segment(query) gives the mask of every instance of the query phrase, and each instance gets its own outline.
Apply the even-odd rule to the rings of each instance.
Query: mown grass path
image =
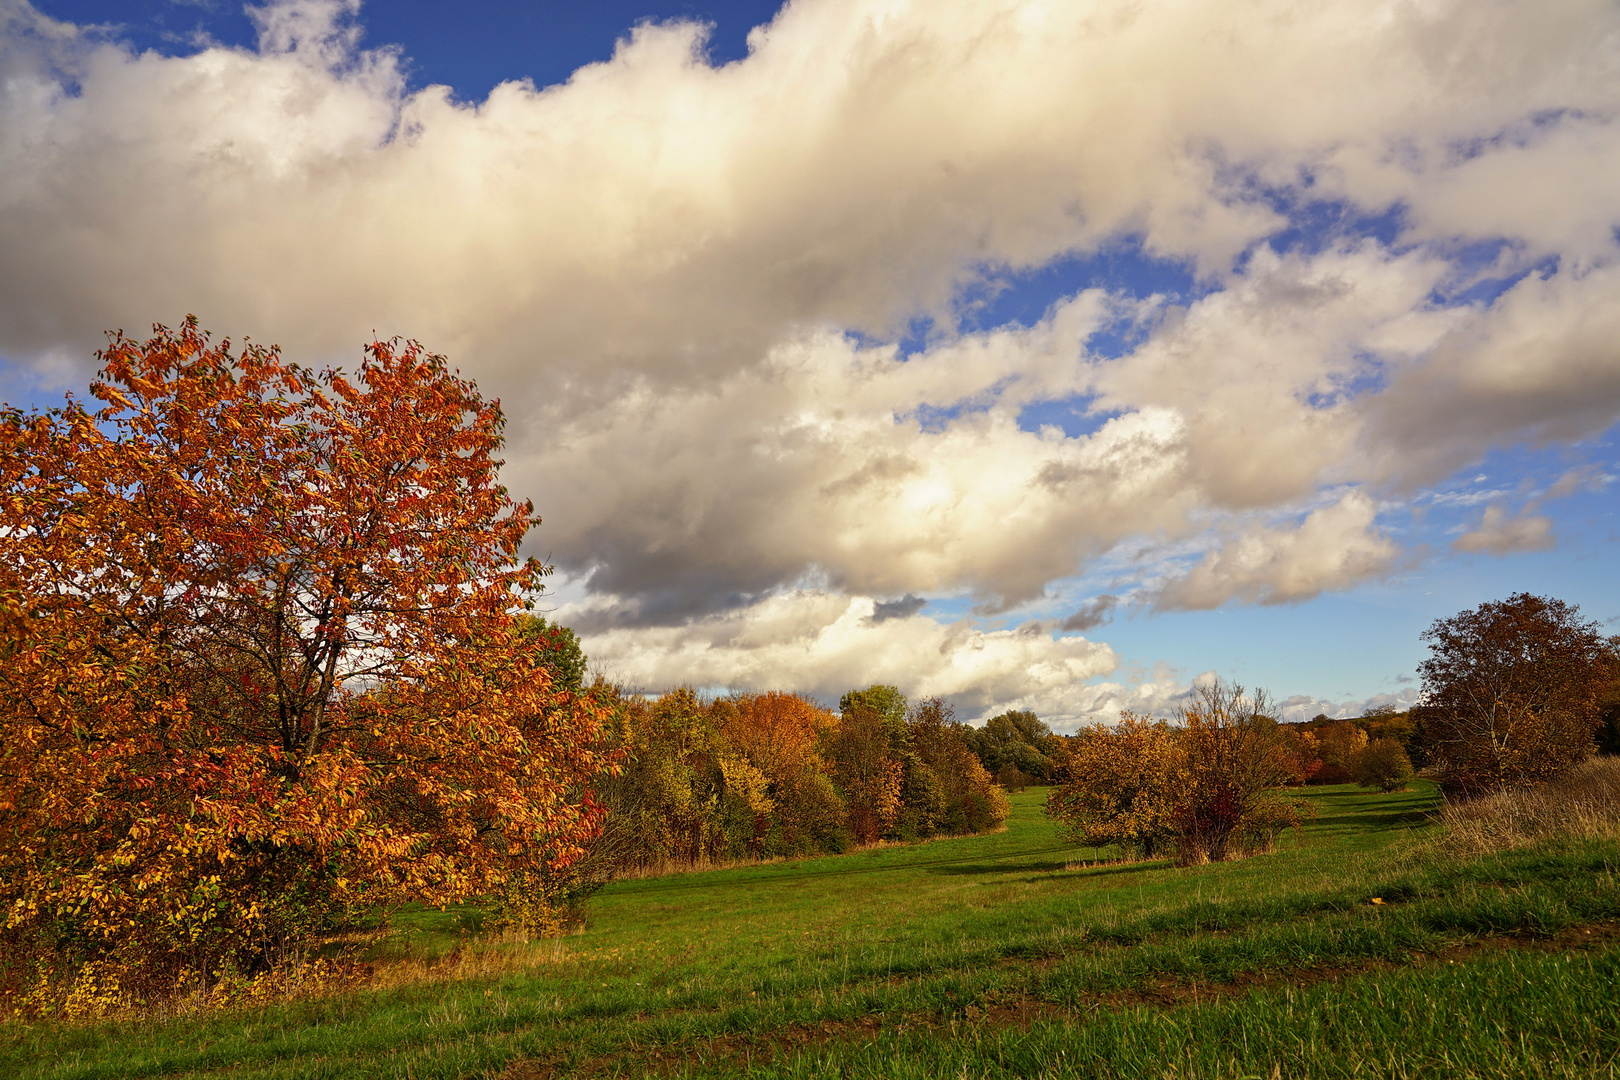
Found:
[[[0,1073],[22,1077],[222,1076],[261,1077],[839,1076],[1581,1077],[1618,1075],[1620,998],[1620,853],[1610,844],[1564,845],[1461,861],[1434,849],[1430,789],[1387,796],[1338,787],[1309,791],[1318,817],[1271,856],[1183,870],[1164,863],[1108,864],[1098,852],[1063,845],[1040,811],[1040,791],[1017,796],[1008,829],[996,834],[810,860],[618,883],[593,898],[587,931],[558,944],[503,946],[514,972],[449,982],[428,982],[233,1015],[92,1027],[7,1027]],[[432,956],[460,945],[477,912],[418,912],[398,919],[394,951]]]

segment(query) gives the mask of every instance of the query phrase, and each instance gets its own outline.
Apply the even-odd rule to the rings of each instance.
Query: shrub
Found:
[[[1384,792],[1392,792],[1404,789],[1415,775],[1412,764],[1401,744],[1393,738],[1379,738],[1371,741],[1355,760],[1351,772],[1356,783],[1363,787],[1376,788]]]
[[[1298,825],[1305,805],[1274,791],[1297,776],[1297,748],[1266,714],[1269,701],[1261,691],[1248,698],[1241,687],[1217,683],[1201,688],[1174,725],[1125,714],[1116,727],[1091,726],[1071,740],[1067,781],[1048,794],[1047,813],[1063,822],[1065,837],[1091,845],[1119,844],[1128,854],[1148,858],[1171,851],[1184,865],[1215,861],[1269,850],[1280,830]]]
[[[1274,710],[1264,690],[1249,696],[1241,686],[1217,682],[1198,688],[1194,700],[1180,710],[1181,725],[1179,733],[1183,776],[1176,791],[1178,852],[1183,863],[1214,861],[1269,850],[1281,829],[1298,826],[1304,804],[1277,794],[1275,790],[1290,782],[1295,774],[1293,748],[1269,713]]]
[[[1177,835],[1174,789],[1179,768],[1174,734],[1168,725],[1126,712],[1115,726],[1094,725],[1083,728],[1069,741],[1068,780],[1048,793],[1045,812],[1062,823],[1062,835],[1071,842],[1095,846],[1119,845],[1128,856],[1152,859],[1164,853]]]
[[[1009,792],[1022,792],[1032,785],[1038,782],[1037,778],[1023,771],[1015,765],[1009,763],[1001,766],[995,775],[996,782]]]

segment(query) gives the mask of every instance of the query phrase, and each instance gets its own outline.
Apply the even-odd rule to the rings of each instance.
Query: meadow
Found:
[[[1041,811],[1043,788],[1016,795],[1006,829],[992,834],[872,848],[850,854],[615,882],[590,899],[584,929],[552,941],[501,941],[483,933],[479,908],[402,910],[369,953],[376,974],[370,988],[266,1006],[115,1022],[0,1025],[0,1073],[20,1078],[211,1077],[756,1077],[1602,1077],[1620,1075],[1620,845],[1612,839],[1544,839],[1512,850],[1474,854],[1444,844],[1433,787],[1420,780],[1411,791],[1382,794],[1346,786],[1305,789],[1316,816],[1265,856],[1197,867],[1115,862],[1110,851],[1064,845]]]

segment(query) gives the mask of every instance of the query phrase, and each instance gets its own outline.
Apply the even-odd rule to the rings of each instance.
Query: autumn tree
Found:
[[[895,687],[877,686],[843,695],[844,712],[835,714],[803,696],[783,692],[741,693],[707,700],[688,686],[654,697],[622,694],[609,726],[611,740],[626,756],[621,772],[601,777],[596,792],[610,810],[601,838],[591,846],[590,863],[628,869],[667,861],[679,864],[845,850],[852,844],[978,831],[998,826],[1008,813],[1006,797],[967,746],[945,702],[930,698],[912,707]]]
[[[1268,848],[1283,828],[1298,827],[1304,804],[1277,792],[1295,776],[1293,751],[1272,715],[1276,710],[1265,691],[1246,692],[1243,686],[1218,681],[1197,687],[1191,701],[1179,710],[1182,784],[1177,800],[1177,833],[1183,862],[1215,861]]]
[[[1353,779],[1362,787],[1375,788],[1386,793],[1404,789],[1415,775],[1413,767],[1404,749],[1396,738],[1380,737],[1370,741],[1366,748],[1355,759],[1352,769]]]
[[[718,734],[713,716],[694,690],[683,686],[652,700],[633,695],[622,699],[613,721],[614,742],[625,755],[619,774],[603,778],[597,787],[610,812],[606,830],[610,840],[623,842],[622,862],[626,865],[647,865],[663,860],[694,862],[712,858],[718,846],[713,816],[725,781],[718,766]]]
[[[1421,665],[1422,699],[1413,714],[1419,728],[1418,741],[1447,790],[1470,794],[1546,780],[1591,755],[1601,722],[1605,692],[1615,683],[1617,659],[1596,622],[1581,620],[1578,607],[1550,598],[1520,593],[1435,622],[1422,637],[1429,643],[1430,657]]]
[[[1369,743],[1367,733],[1356,724],[1348,720],[1337,720],[1315,729],[1321,766],[1313,778],[1316,784],[1340,784],[1352,782],[1354,765]]]
[[[826,740],[826,754],[834,781],[847,804],[849,826],[856,842],[869,843],[886,834],[899,819],[902,807],[902,792],[906,771],[904,758],[910,740],[906,725],[907,701],[894,686],[875,685],[864,690],[847,692],[841,699],[839,723]]]
[[[1095,847],[1118,845],[1129,855],[1144,858],[1159,857],[1172,845],[1177,834],[1177,779],[1180,767],[1174,732],[1167,723],[1125,712],[1114,726],[1096,724],[1082,728],[1069,742],[1069,779],[1048,793],[1045,813],[1061,822],[1065,839]]]
[[[1284,782],[1291,786],[1307,783],[1320,772],[1323,766],[1319,741],[1313,732],[1297,725],[1287,725],[1282,732],[1288,776]]]
[[[1242,687],[1220,682],[1198,687],[1173,724],[1124,714],[1117,725],[1085,727],[1071,741],[1066,781],[1048,794],[1047,813],[1063,823],[1066,836],[1091,845],[1120,844],[1128,853],[1146,857],[1173,852],[1182,863],[1217,861],[1268,849],[1281,829],[1298,826],[1304,805],[1276,791],[1297,776],[1296,749],[1270,716],[1271,706],[1265,692],[1246,693]]]
[[[726,703],[720,726],[720,737],[731,753],[740,755],[765,777],[774,810],[769,820],[761,823],[763,849],[770,854],[786,854],[841,846],[847,808],[834,787],[819,748],[837,727],[838,717],[800,695],[779,692],[739,695]]]
[[[1409,710],[1400,710],[1390,705],[1371,708],[1355,721],[1356,725],[1366,732],[1369,739],[1389,738],[1395,740],[1404,747],[1411,741],[1414,733],[1414,726]]]
[[[902,815],[915,814],[911,827],[902,837],[979,832],[999,826],[1011,811],[1005,793],[976,756],[963,733],[971,730],[953,722],[954,711],[948,703],[936,697],[917,702],[908,712],[909,749]]]
[[[0,592],[10,629],[0,653],[0,706],[8,736],[0,746],[0,890],[6,950],[66,970],[91,961],[158,982],[266,967],[307,934],[355,910],[415,900],[440,904],[490,892],[574,860],[600,818],[585,785],[606,762],[595,746],[601,711],[588,698],[564,689],[521,636],[513,614],[540,586],[545,567],[517,555],[534,513],[498,484],[501,409],[415,343],[372,342],[355,377],[288,364],[274,348],[212,344],[190,319],[143,342],[112,334],[89,408],[73,400],[50,412],[0,414]]]
[[[817,747],[820,740],[836,726],[836,717],[825,709],[798,695],[781,692],[768,692],[756,694],[742,694],[731,699],[721,719],[720,734],[728,746],[745,755],[778,785],[804,770],[819,766]]]
[[[1607,755],[1620,755],[1620,637],[1611,637],[1609,641],[1611,652],[1615,655],[1617,676],[1601,696],[1599,728],[1597,739],[1599,753]]]

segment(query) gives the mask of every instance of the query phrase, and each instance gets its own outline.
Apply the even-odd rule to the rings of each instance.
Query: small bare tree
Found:
[[[1177,812],[1179,854],[1183,862],[1215,861],[1271,848],[1278,831],[1298,825],[1301,804],[1276,792],[1296,776],[1292,750],[1273,716],[1277,708],[1267,692],[1258,688],[1251,693],[1242,686],[1218,681],[1198,688],[1192,701],[1180,709],[1180,744],[1186,783]]]

